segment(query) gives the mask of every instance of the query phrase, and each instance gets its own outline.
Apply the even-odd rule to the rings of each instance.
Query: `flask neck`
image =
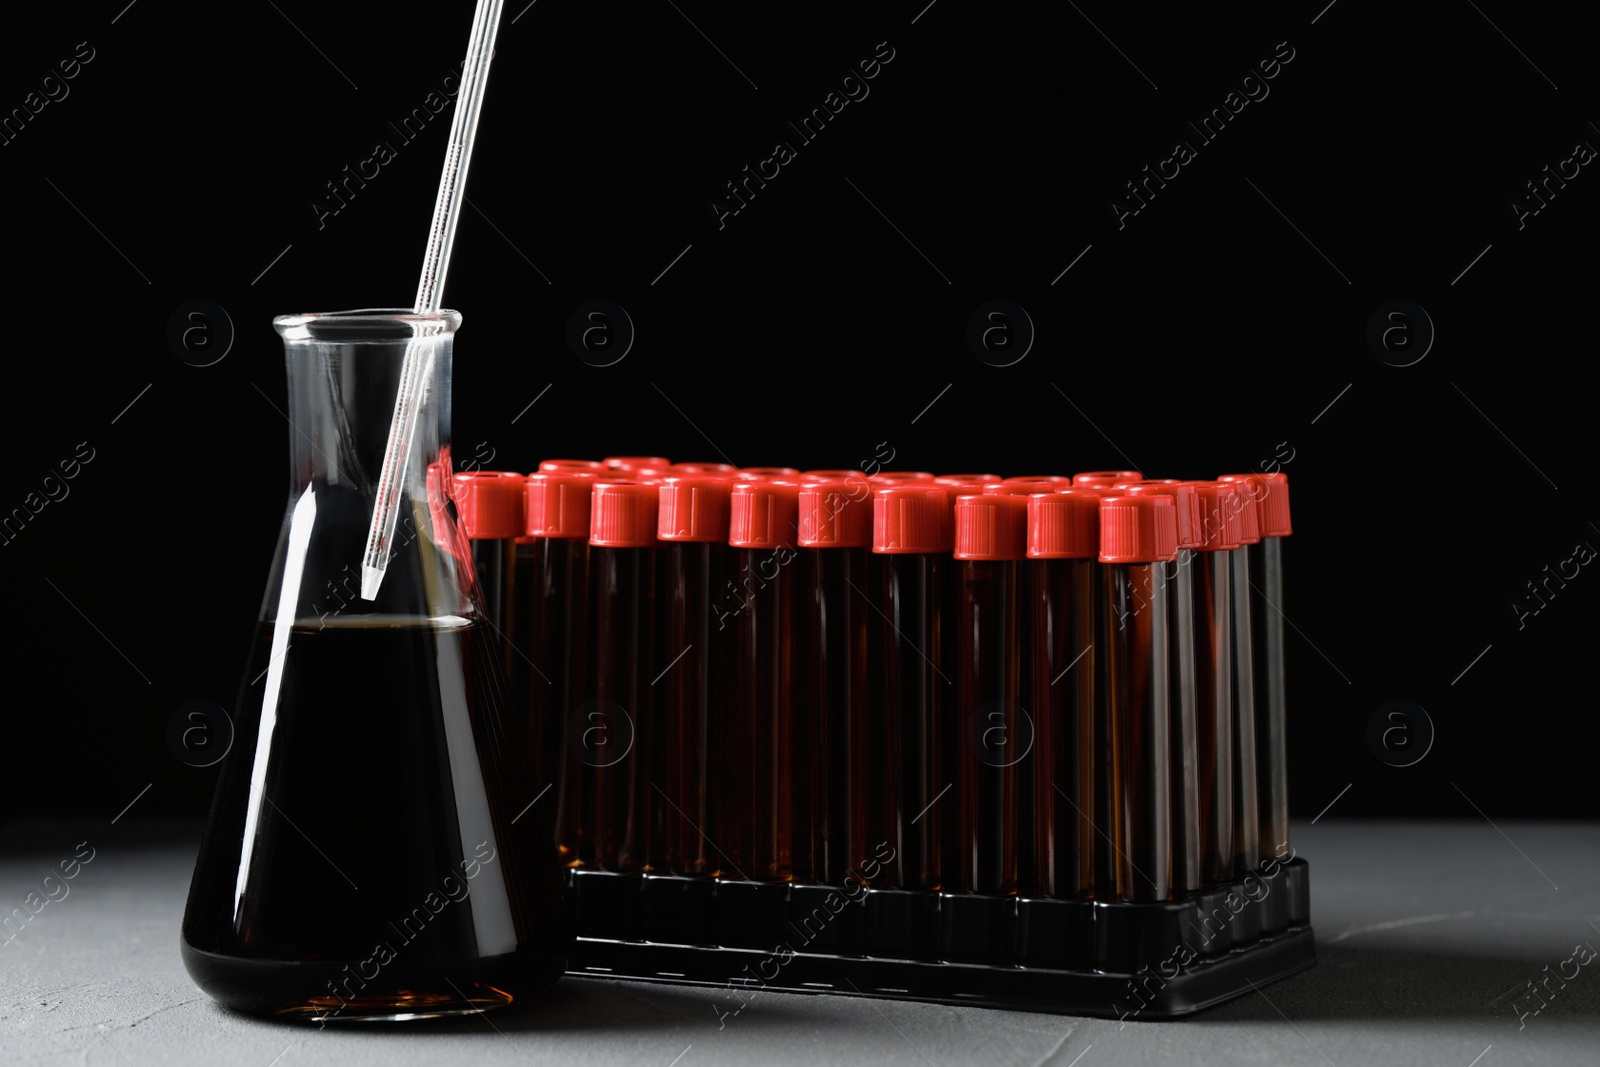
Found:
[[[325,626],[370,615],[402,621],[479,617],[470,552],[446,503],[451,474],[449,424],[453,322],[424,319],[420,328],[403,313],[353,313],[311,318],[309,322],[277,320],[286,349],[291,483],[289,507],[263,612],[263,620],[278,620],[293,610],[295,625]],[[405,455],[396,522],[385,579],[374,600],[361,598],[362,561],[407,353],[425,365],[413,436]]]

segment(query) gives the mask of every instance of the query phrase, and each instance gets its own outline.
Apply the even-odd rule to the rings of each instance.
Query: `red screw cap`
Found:
[[[1233,485],[1236,491],[1232,503],[1240,523],[1239,541],[1246,545],[1259,543],[1261,538],[1260,511],[1257,501],[1263,494],[1263,488],[1256,475],[1231,475],[1217,478],[1218,483]]]
[[[1109,487],[1121,482],[1135,482],[1144,480],[1144,475],[1137,471],[1127,470],[1123,471],[1098,471],[1078,473],[1073,476],[1072,483],[1074,487]]]
[[[1220,475],[1217,480],[1221,482],[1235,484],[1247,482],[1252,485],[1260,537],[1278,537],[1290,535],[1293,531],[1290,516],[1288,477],[1283,471],[1269,474]]]
[[[736,481],[731,483],[731,513],[729,545],[739,548],[770,548],[795,545],[797,541],[799,484],[797,480],[764,479],[760,481]]]
[[[946,553],[952,550],[951,505],[943,487],[932,485],[877,486],[873,496],[873,552],[883,554]]]
[[[598,461],[575,459],[548,459],[540,462],[538,469],[541,472],[572,471],[590,471],[598,473],[605,473],[605,465]]]
[[[525,530],[529,536],[557,538],[588,538],[590,531],[591,499],[593,487],[598,477],[593,471],[558,471],[534,473],[527,478],[526,495]]]
[[[865,480],[858,477],[853,479],[808,480],[801,485],[798,496],[800,522],[799,531],[799,545],[809,548],[863,547],[872,545],[873,506],[871,493]]]
[[[1146,480],[1138,482],[1121,484],[1114,487],[1113,491],[1133,495],[1169,495],[1173,497],[1176,510],[1177,542],[1180,549],[1197,549],[1202,541],[1200,526],[1200,508],[1193,484],[1178,480]]]
[[[917,471],[886,471],[870,476],[870,480],[877,485],[891,485],[904,483],[931,482],[936,478],[931,472]]]
[[[1027,540],[1028,497],[1019,495],[969,494],[957,498],[954,508],[954,558],[969,560],[1021,560],[1027,557]]]
[[[845,480],[855,479],[865,481],[868,476],[860,470],[842,469],[820,469],[803,472],[800,476],[801,481],[838,479]]]
[[[665,477],[658,483],[659,507],[657,534],[661,541],[704,542],[726,542],[730,528],[730,479],[716,475],[678,474]]]
[[[611,456],[603,459],[602,464],[608,470],[613,471],[630,472],[640,468],[649,469],[659,469],[671,466],[671,461],[665,457],[655,456]]]
[[[758,480],[762,478],[774,477],[786,480],[794,480],[800,478],[800,473],[796,468],[785,467],[757,466],[740,468],[736,477],[743,480]]]
[[[1073,484],[1073,478],[1067,476],[1059,475],[1037,475],[1035,476],[1014,476],[1003,479],[1004,484],[1048,484],[1063,489],[1071,488]]]
[[[953,507],[959,495],[983,493],[988,486],[1001,484],[999,475],[983,474],[957,474],[938,476],[933,480],[935,484],[943,487]]]
[[[453,495],[464,533],[471,540],[494,540],[514,538],[524,533],[525,508],[524,501],[525,476],[512,472],[471,472],[453,474]]]
[[[1096,558],[1099,553],[1100,522],[1099,509],[1102,494],[1097,489],[1075,488],[1044,494],[1035,494],[1027,497],[1028,519],[1028,535],[1027,554],[1029,558]]]
[[[1200,551],[1224,551],[1239,547],[1242,522],[1239,508],[1234,499],[1238,491],[1235,485],[1214,481],[1195,481],[1190,483],[1195,490],[1201,538],[1201,542],[1196,548]]]
[[[1100,562],[1105,563],[1145,563],[1174,560],[1177,554],[1177,510],[1172,496],[1111,494],[1102,497],[1100,505]]]
[[[739,469],[731,464],[720,463],[684,462],[672,464],[665,473],[700,474],[722,474],[731,477],[739,474]]]
[[[659,511],[659,489],[657,485],[634,480],[608,479],[594,481],[590,535],[590,545],[602,547],[640,548],[655,546]]]

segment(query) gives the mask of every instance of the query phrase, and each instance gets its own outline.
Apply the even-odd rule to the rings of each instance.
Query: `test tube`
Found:
[[[956,767],[957,799],[960,815],[956,888],[964,892],[997,895],[1015,893],[1019,877],[1019,836],[1026,842],[1032,834],[1020,834],[1019,784],[1034,742],[1019,701],[1023,663],[1020,564],[1026,558],[1028,498],[1023,495],[959,495],[954,506],[954,583],[958,590],[955,629],[955,714],[959,733],[950,746]]]
[[[1122,900],[1155,901],[1171,899],[1171,784],[1168,621],[1169,601],[1165,564],[1177,560],[1176,510],[1172,496],[1112,494],[1101,497],[1100,561],[1105,566],[1104,627],[1108,637],[1108,668],[1117,851],[1115,893]]]
[[[523,597],[528,622],[526,651],[538,671],[529,687],[529,711],[536,766],[545,782],[554,782],[556,843],[563,862],[572,867],[594,864],[592,776],[579,746],[589,725],[579,712],[588,697],[588,649],[591,492],[597,477],[592,471],[555,471],[529,475],[526,490],[526,532],[532,539],[534,581]]]
[[[650,772],[656,738],[649,670],[655,659],[655,620],[653,611],[659,496],[656,484],[607,477],[594,482],[590,533],[593,591],[591,703],[584,718],[582,750],[594,771],[596,864],[604,870],[639,871],[660,867],[662,811]]]
[[[729,767],[735,790],[722,812],[731,822],[732,860],[737,872],[753,880],[788,880],[792,875],[793,707],[793,618],[799,482],[771,479],[736,481],[731,486],[729,544],[733,548],[738,604],[734,628],[733,675],[733,726],[731,759],[718,765]]]
[[[1251,555],[1250,579],[1254,594],[1254,678],[1257,725],[1257,779],[1260,792],[1258,821],[1262,848],[1278,856],[1288,852],[1289,824],[1287,773],[1284,593],[1283,588],[1283,539],[1291,534],[1288,476],[1281,472],[1220,476],[1218,481],[1249,487],[1256,506],[1260,544]]]
[[[523,534],[525,477],[519,473],[483,471],[453,474],[453,496],[462,528],[470,543],[473,564],[488,620],[505,641],[506,619],[510,604],[516,538]],[[507,645],[503,648],[508,674],[513,650]]]
[[[1144,475],[1138,471],[1125,470],[1121,471],[1095,471],[1078,473],[1072,476],[1072,486],[1082,488],[1107,488],[1120,483],[1129,483],[1144,480]]]
[[[660,595],[659,610],[663,617],[660,678],[661,726],[662,790],[670,802],[664,812],[666,867],[672,874],[717,876],[726,860],[700,830],[712,825],[722,799],[714,794],[729,768],[711,764],[712,738],[732,727],[727,705],[728,646],[733,630],[727,613],[713,607],[713,596],[728,584],[730,479],[723,475],[675,474],[663,478],[659,486]]]
[[[868,840],[868,800],[873,771],[869,758],[868,622],[874,610],[867,598],[872,587],[872,495],[865,477],[858,473],[850,478],[805,481],[798,492],[799,543],[806,558],[805,587],[798,613],[803,625],[802,699],[795,730],[805,739],[794,746],[802,763],[795,771],[794,877],[798,881],[840,885],[853,865],[872,855],[876,841]]]
[[[1170,589],[1168,621],[1171,770],[1172,878],[1176,892],[1198,891],[1203,885],[1203,864],[1198,743],[1198,704],[1193,579],[1194,551],[1201,543],[1199,501],[1192,484],[1170,479],[1117,484],[1112,491],[1132,495],[1168,495],[1173,497],[1177,544],[1177,559],[1166,569]]]
[[[1229,503],[1238,517],[1238,547],[1228,552],[1230,559],[1230,597],[1234,628],[1234,666],[1232,684],[1234,699],[1234,761],[1235,877],[1241,877],[1260,866],[1260,813],[1255,673],[1255,623],[1250,585],[1251,547],[1260,543],[1256,501],[1246,487],[1236,486]]]
[[[948,763],[949,727],[946,721],[952,698],[943,614],[949,555],[952,549],[951,508],[944,486],[911,484],[878,484],[873,495],[873,553],[880,556],[877,612],[870,635],[870,655],[876,671],[873,698],[877,711],[873,749],[880,789],[869,834],[894,848],[894,861],[887,865],[887,884],[893,888],[938,889],[943,881],[945,827],[956,823],[945,816],[945,792],[954,785]]]
[[[1083,897],[1093,892],[1097,837],[1095,819],[1105,820],[1095,789],[1096,617],[1098,602],[1094,595],[1099,545],[1099,491],[1072,489],[1028,497],[1028,593],[1032,618],[1031,646],[1033,654],[1031,709],[1035,718],[1036,755],[1033,761],[1034,852],[1037,860],[1036,882],[1027,889],[1052,897]]]
[[[1240,519],[1233,504],[1234,487],[1222,483],[1193,481],[1200,518],[1201,544],[1196,548],[1191,585],[1194,600],[1196,692],[1202,869],[1203,885],[1214,886],[1235,877],[1233,634],[1230,567],[1231,551],[1239,546]]]

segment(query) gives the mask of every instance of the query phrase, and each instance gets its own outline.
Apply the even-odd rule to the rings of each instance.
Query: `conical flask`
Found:
[[[293,471],[290,500],[262,607],[258,639],[240,686],[233,745],[223,765],[182,922],[182,955],[190,975],[207,994],[237,1010],[317,1021],[403,1019],[485,1010],[537,992],[562,974],[571,940],[555,850],[538,799],[546,784],[536,780],[515,726],[465,543],[448,506],[451,355],[459,314],[377,310],[277,317],[287,356]],[[361,600],[361,564],[403,359],[412,346],[430,358],[386,574],[374,601]]]

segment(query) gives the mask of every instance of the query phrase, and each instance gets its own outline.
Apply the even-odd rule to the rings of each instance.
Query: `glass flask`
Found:
[[[564,971],[571,938],[549,826],[533,802],[542,792],[514,722],[466,543],[448,506],[451,356],[459,314],[372,310],[277,317],[287,356],[292,473],[290,497],[234,719],[235,741],[223,764],[191,885],[180,941],[184,963],[200,988],[229,1008],[308,1021],[393,1020],[466,1013],[501,1006],[547,987]],[[372,602],[361,599],[361,565],[403,359],[411,345],[430,358],[384,581]]]

